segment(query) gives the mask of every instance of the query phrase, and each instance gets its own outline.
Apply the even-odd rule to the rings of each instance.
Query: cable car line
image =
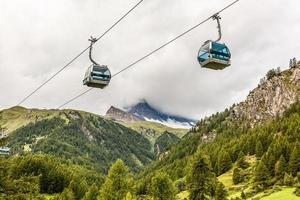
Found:
[[[19,106],[27,100],[44,86],[48,83],[69,66],[77,59],[83,54],[91,47],[89,46],[82,51],[70,61],[65,65],[61,68],[53,75],[45,81],[39,86],[18,103],[17,106]],[[145,0],[141,0],[136,4],[119,19],[109,28],[99,37],[96,39],[95,43],[101,39],[109,32],[118,24],[125,18],[136,8]]]
[[[72,102],[82,96],[94,89],[95,88],[89,88],[89,89],[74,97],[63,104],[60,106],[56,108],[59,109]]]
[[[158,51],[162,49],[180,38],[197,28],[201,25],[205,23],[211,19],[213,19],[221,13],[232,6],[240,1],[241,0],[235,0],[235,1],[231,3],[225,7],[201,22],[194,26],[189,29],[171,40],[167,42],[158,48],[152,51],[134,62],[127,66],[122,69],[110,77],[112,78],[127,70],[142,61],[154,54]],[[89,92],[95,88],[89,88],[89,89],[76,96],[69,100],[65,103],[58,107],[56,108],[59,109],[60,109],[79,98]]]

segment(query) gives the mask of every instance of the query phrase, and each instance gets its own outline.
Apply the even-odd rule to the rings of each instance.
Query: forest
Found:
[[[156,200],[181,199],[180,195],[185,194],[187,199],[199,200],[210,199],[220,200],[231,199],[245,199],[253,197],[257,194],[268,191],[278,191],[286,187],[292,187],[294,194],[300,195],[300,103],[297,102],[284,112],[283,116],[252,128],[243,120],[235,121],[230,118],[231,108],[200,121],[195,129],[186,135],[183,140],[174,145],[170,146],[169,153],[163,158],[139,168],[133,167],[129,159],[116,159],[107,172],[88,160],[81,159],[81,162],[66,155],[70,152],[49,143],[46,149],[58,149],[56,154],[41,151],[38,144],[32,153],[22,152],[12,144],[19,143],[20,134],[33,132],[41,137],[46,132],[63,131],[58,128],[53,128],[53,124],[64,126],[63,120],[55,119],[42,121],[33,128],[31,124],[15,131],[10,143],[15,152],[15,156],[1,156],[0,182],[1,198],[6,199],[97,199],[105,200],[134,199],[152,199]],[[232,181],[236,188],[228,188],[220,177],[232,170]],[[233,198],[229,196],[231,192],[240,193]],[[84,155],[79,152],[72,152],[80,158]],[[31,140],[31,135],[23,135],[27,140]],[[71,130],[76,130],[76,126],[70,124]],[[71,131],[64,127],[64,131]],[[205,134],[210,133],[210,138]]]

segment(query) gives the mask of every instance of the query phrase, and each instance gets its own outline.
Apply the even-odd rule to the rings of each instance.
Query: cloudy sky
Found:
[[[205,40],[217,38],[216,22],[209,21],[184,37],[148,58],[131,69],[114,78],[109,86],[104,90],[95,89],[66,107],[104,114],[110,105],[125,107],[146,98],[149,103],[165,112],[197,119],[223,109],[246,98],[249,91],[255,87],[268,69],[278,67],[286,68],[291,57],[300,57],[300,0],[242,0],[222,14],[223,41],[230,47],[232,54],[232,66],[222,71],[216,71],[201,69],[196,59],[197,50]],[[87,40],[90,35],[99,36],[139,0],[0,0],[0,109],[12,107],[81,51],[89,45]],[[102,64],[109,65],[113,74],[214,13],[233,1],[231,0],[145,0],[145,1],[118,26],[95,45],[94,57]],[[22,105],[37,108],[55,108],[87,89],[82,84],[82,79],[89,62],[87,53],[80,58]]]

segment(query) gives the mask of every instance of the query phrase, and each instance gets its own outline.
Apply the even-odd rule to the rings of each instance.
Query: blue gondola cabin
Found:
[[[206,68],[217,70],[221,70],[231,65],[231,60],[230,62],[231,54],[228,48],[225,44],[220,43],[209,40],[210,41],[205,42],[203,46],[200,49],[198,55],[198,62],[200,63],[201,67]]]

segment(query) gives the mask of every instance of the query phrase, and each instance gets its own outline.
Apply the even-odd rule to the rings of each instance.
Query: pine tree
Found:
[[[218,169],[218,173],[219,175],[224,173],[228,171],[232,167],[232,163],[229,153],[227,151],[223,151],[225,152],[220,153],[218,157],[218,163],[217,161]]]
[[[172,183],[171,179],[166,174],[157,172],[151,180],[151,194],[154,200],[173,200],[175,196],[175,188]]]
[[[100,191],[100,194],[98,198],[100,200],[120,200],[126,197],[127,193],[131,191],[132,189],[132,184],[131,175],[128,168],[124,163],[122,160],[117,160],[111,167],[104,183]]]
[[[240,183],[244,181],[244,176],[243,171],[239,168],[235,168],[233,171],[233,178],[232,176],[233,182],[235,185]]]
[[[277,178],[278,179],[282,179],[284,176],[286,168],[286,161],[283,155],[281,155],[279,160],[276,162],[275,167],[275,174]]]
[[[88,186],[84,178],[82,181],[79,177],[75,177],[70,183],[69,187],[73,192],[77,200],[78,199],[82,199],[87,191],[88,190]]]
[[[238,157],[237,164],[238,167],[244,169],[248,168],[249,167],[249,163],[245,160],[245,156],[243,152],[241,151]]]
[[[294,176],[296,176],[298,171],[299,173],[300,171],[300,144],[298,143],[297,143],[294,148],[291,154],[289,162],[289,172]]]
[[[211,181],[214,176],[207,156],[205,156],[202,152],[198,151],[194,156],[189,167],[189,169],[187,175],[187,187],[190,193],[190,199],[193,200],[207,200],[210,193],[210,191]]]
[[[261,160],[258,165],[255,173],[255,181],[259,182],[263,184],[265,186],[267,185],[267,181],[268,181],[270,177],[269,172],[263,160]]]
[[[289,173],[285,173],[284,176],[284,185],[288,186],[292,186],[294,182],[293,176],[288,174]]]
[[[266,166],[269,171],[269,173],[271,176],[275,176],[275,172],[274,167],[276,163],[275,152],[274,147],[270,147],[265,155],[265,159],[264,162]]]
[[[228,194],[228,193],[224,185],[220,182],[217,183],[216,191],[215,200],[227,200]]]
[[[58,199],[61,200],[73,200],[77,198],[75,196],[71,189],[66,188],[60,195]]]
[[[84,200],[97,200],[97,195],[98,197],[99,190],[95,184],[93,184],[86,193],[83,199]]]
[[[260,141],[258,141],[256,145],[255,152],[257,158],[260,159],[263,155],[264,151],[263,153],[263,147]]]

